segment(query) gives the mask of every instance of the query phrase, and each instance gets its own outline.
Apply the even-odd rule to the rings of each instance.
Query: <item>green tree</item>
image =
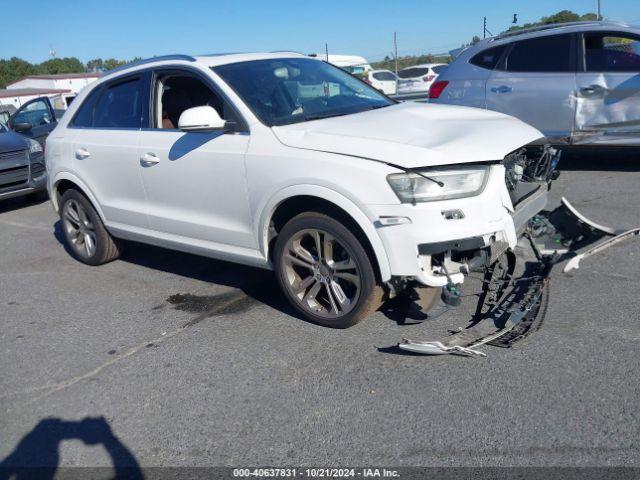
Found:
[[[582,15],[576,13],[568,10],[563,10],[547,17],[542,17],[539,21],[525,24],[521,26],[513,26],[506,31],[515,31],[534,27],[542,25],[546,25],[560,23],[583,21],[592,21],[597,20],[597,15],[594,13],[589,13]]]
[[[41,63],[36,68],[39,74],[78,73],[84,72],[85,68],[82,62],[78,59],[74,57],[68,57],[64,58],[54,58]]]
[[[5,88],[8,84],[25,76],[36,74],[37,70],[35,66],[26,61],[16,57],[13,57],[8,60],[0,60],[0,88]]]
[[[93,59],[88,61],[86,65],[86,69],[91,72],[95,72],[102,71],[103,69],[103,60],[100,58],[96,58],[98,59]]]

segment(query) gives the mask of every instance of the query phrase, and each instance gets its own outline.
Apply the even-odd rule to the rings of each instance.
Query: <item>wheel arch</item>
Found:
[[[290,219],[300,213],[307,211],[319,211],[346,223],[362,243],[372,260],[374,269],[380,281],[388,281],[391,277],[390,264],[382,242],[374,226],[373,222],[362,209],[351,200],[343,195],[326,187],[306,185],[286,188],[274,195],[263,209],[259,225],[259,248],[265,259],[271,263],[271,257],[274,242],[278,230]]]
[[[74,175],[68,172],[64,172],[57,175],[52,183],[51,201],[56,212],[59,212],[60,204],[60,200],[65,191],[71,188],[74,188],[87,197],[99,215],[103,223],[105,222],[105,218],[101,208],[94,195],[87,185]]]

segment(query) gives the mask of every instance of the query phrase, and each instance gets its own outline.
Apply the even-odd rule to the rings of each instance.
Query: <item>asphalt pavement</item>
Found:
[[[556,268],[551,279],[549,309],[542,329],[510,349],[484,347],[487,358],[429,357],[403,354],[391,348],[404,337],[420,339],[438,336],[469,321],[476,297],[465,297],[463,306],[453,311],[438,305],[434,317],[422,322],[404,322],[392,311],[381,311],[352,329],[338,331],[319,327],[296,318],[283,299],[270,272],[137,244],[128,244],[123,259],[98,267],[87,267],[70,258],[62,245],[57,218],[49,204],[13,198],[0,204],[0,460],[53,463],[63,466],[136,462],[142,466],[337,466],[341,465],[450,466],[517,465],[640,466],[638,347],[640,331],[637,279],[640,268],[640,240],[630,240],[584,262],[571,278]],[[575,154],[560,164],[565,170],[551,191],[555,205],[564,194],[581,212],[599,223],[621,227],[640,226],[640,154]]]

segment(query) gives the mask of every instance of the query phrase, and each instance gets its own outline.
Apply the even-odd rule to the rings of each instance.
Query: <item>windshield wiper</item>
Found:
[[[348,115],[344,112],[339,112],[341,113],[324,114],[320,114],[310,115],[304,116],[305,120],[313,120],[329,118]]]
[[[432,177],[426,175],[417,170],[412,168],[408,168],[392,163],[386,162],[386,164],[394,168],[404,171],[406,173],[411,173],[415,174],[436,184],[441,187],[445,186],[444,182],[438,180]]]

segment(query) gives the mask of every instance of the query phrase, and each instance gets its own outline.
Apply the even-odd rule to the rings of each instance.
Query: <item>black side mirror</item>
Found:
[[[15,123],[13,126],[13,130],[17,132],[24,132],[32,129],[32,127],[31,123],[26,122],[23,122],[19,123]]]

